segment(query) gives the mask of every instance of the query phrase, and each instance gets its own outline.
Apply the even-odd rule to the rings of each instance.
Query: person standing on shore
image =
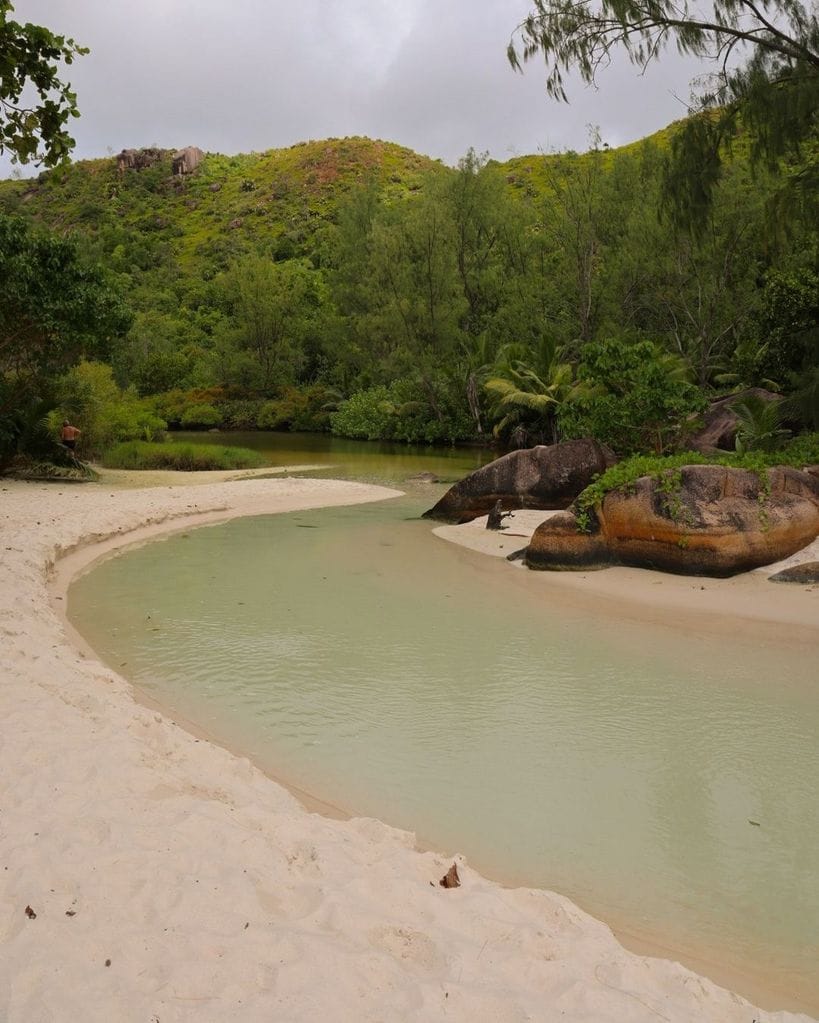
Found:
[[[82,431],[70,424],[69,420],[65,419],[63,422],[60,435],[61,443],[72,452],[75,450],[76,442]]]

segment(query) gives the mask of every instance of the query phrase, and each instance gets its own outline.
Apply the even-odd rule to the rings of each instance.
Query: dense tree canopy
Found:
[[[59,63],[71,64],[75,57],[89,52],[69,38],[55,34],[46,28],[29,23],[21,24],[12,20],[13,6],[10,0],[0,0],[0,154],[8,151],[16,162],[26,163],[34,161],[53,166],[65,158],[74,146],[74,140],[66,130],[69,118],[78,116],[75,97],[70,85],[59,78]]]

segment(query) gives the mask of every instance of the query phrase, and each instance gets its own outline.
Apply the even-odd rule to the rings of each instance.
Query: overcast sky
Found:
[[[531,62],[523,75],[512,71],[504,55],[510,35],[529,10],[528,0],[15,0],[14,19],[42,24],[92,49],[65,73],[77,93],[82,117],[71,125],[77,142],[74,158],[105,156],[126,147],[199,145],[204,150],[232,153],[283,147],[307,139],[361,135],[393,141],[453,165],[471,147],[503,161],[513,155],[587,147],[588,125],[599,125],[603,140],[614,146],[637,139],[684,115],[696,64],[670,53],[645,77],[625,61],[601,74],[597,91],[577,83],[570,89],[570,105],[555,103],[545,95],[543,62]],[[0,157],[0,175],[9,176],[11,165]]]

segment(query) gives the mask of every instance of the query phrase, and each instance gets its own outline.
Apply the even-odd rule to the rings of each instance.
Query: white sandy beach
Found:
[[[460,857],[416,850],[413,836],[368,819],[336,820],[308,812],[288,791],[242,759],[187,731],[135,700],[126,681],[72,644],[49,579],[61,558],[60,585],[90,557],[133,540],[230,517],[379,500],[396,492],[357,483],[306,479],[249,479],[224,483],[225,474],[196,474],[191,484],[137,488],[121,477],[89,485],[0,482],[0,1019],[6,1023],[174,1023],[178,1021],[550,1021],[573,1023],[795,1023],[809,1016],[764,1011],[669,960],[636,956],[623,948],[607,928],[555,893],[505,888],[478,876]],[[774,587],[762,576],[727,581],[729,588],[662,578],[663,599],[692,603],[693,613],[733,606],[771,628],[787,624],[806,640],[817,625],[817,589]],[[489,542],[506,553],[525,543],[515,526],[489,541],[479,525],[455,528],[481,549]],[[437,883],[456,859],[463,886],[447,891]],[[596,589],[623,585],[612,570],[597,574]],[[777,593],[770,610],[759,611],[760,586]],[[582,579],[562,580],[567,593],[577,591]],[[643,573],[644,588],[658,581]]]
[[[752,623],[756,637],[775,636],[779,641],[804,642],[819,656],[819,585],[771,584],[767,578],[790,565],[819,560],[819,542],[818,538],[813,544],[783,561],[726,579],[680,576],[634,568],[613,567],[598,571],[523,573],[530,586],[535,578],[542,585],[560,589],[562,598],[592,611],[598,606],[611,615],[613,606],[619,618],[634,618],[642,623],[662,624],[671,617],[677,626],[689,623],[701,631],[734,631],[738,622]],[[526,546],[536,527],[557,512],[533,510],[516,510],[501,531],[486,530],[486,515],[463,525],[443,525],[433,528],[436,536],[483,554],[501,558]],[[514,564],[523,569],[522,561]]]

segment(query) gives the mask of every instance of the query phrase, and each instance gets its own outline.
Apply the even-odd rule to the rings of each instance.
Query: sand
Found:
[[[559,590],[564,601],[583,608],[642,622],[716,633],[733,632],[740,623],[753,623],[755,640],[774,638],[779,642],[801,643],[819,655],[819,585],[771,584],[767,577],[796,563],[819,560],[819,539],[788,559],[727,579],[679,576],[637,568],[613,567],[597,571],[561,572],[530,572],[518,561],[509,564],[522,570],[527,585]],[[503,558],[526,546],[536,526],[558,512],[518,509],[499,531],[486,530],[486,515],[463,525],[442,525],[433,529],[436,536],[482,554]]]
[[[226,474],[197,474],[196,485],[132,489],[124,480],[82,485],[0,482],[0,1019],[7,1023],[227,1021],[563,1021],[573,1023],[804,1021],[809,1017],[759,1009],[673,962],[627,953],[606,927],[554,892],[503,888],[477,875],[460,856],[416,851],[413,836],[369,819],[335,820],[307,811],[292,794],[243,759],[188,732],[158,712],[135,701],[125,680],[70,643],[56,591],[50,604],[48,581],[59,558],[64,576],[104,548],[174,529],[235,516],[377,500],[395,493],[382,488],[329,480],[261,479],[214,483]],[[463,885],[446,891],[437,882],[456,861]]]

